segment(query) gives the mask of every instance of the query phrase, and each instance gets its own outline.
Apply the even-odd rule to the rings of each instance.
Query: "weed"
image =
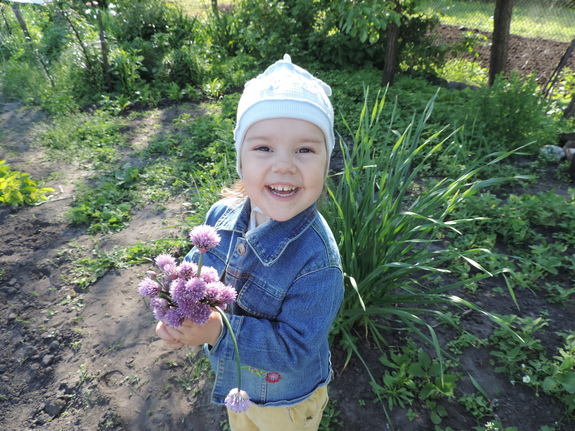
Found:
[[[178,384],[180,388],[186,391],[192,391],[192,396],[202,391],[203,387],[199,385],[203,379],[211,377],[213,374],[209,361],[202,352],[197,353],[191,352],[187,355],[183,364],[179,364],[170,360],[169,365],[172,367],[178,367],[183,366],[185,374],[185,376],[178,375],[170,377],[169,380]]]
[[[459,398],[458,402],[459,401],[465,408],[474,418],[478,423],[489,417],[493,417],[493,407],[489,400],[488,400],[480,394],[466,394]]]
[[[387,368],[384,374],[382,384],[371,382],[374,391],[378,397],[374,402],[382,398],[387,399],[389,408],[392,409],[397,406],[404,408],[412,403],[416,398],[424,401],[431,413],[431,419],[434,424],[438,425],[447,414],[446,409],[435,401],[442,398],[452,398],[458,377],[454,374],[445,374],[440,362],[431,358],[423,349],[418,349],[411,340],[406,345],[402,347],[401,352],[390,351],[389,356],[380,356],[380,362]]]
[[[126,166],[122,169],[117,170],[112,174],[101,176],[95,186],[91,186],[82,184],[78,185],[79,191],[67,215],[71,224],[87,224],[89,233],[116,231],[125,227],[130,219],[130,213],[135,195],[133,191],[137,186],[140,173],[136,167]]]
[[[324,410],[322,418],[320,422],[319,429],[321,431],[332,431],[338,428],[343,426],[345,424],[338,418],[341,413],[337,408],[337,402],[334,400],[330,400]]]
[[[121,340],[116,344],[111,346],[102,354],[105,355],[121,349],[125,347],[122,340]]]
[[[537,392],[542,389],[545,393],[554,396],[564,404],[566,416],[570,418],[575,417],[575,400],[573,396],[575,392],[575,335],[570,333],[558,333],[563,339],[563,345],[555,356],[549,358],[545,351],[540,340],[535,337],[536,333],[542,330],[548,323],[546,319],[542,317],[535,319],[529,317],[521,318],[514,316],[503,316],[517,331],[521,339],[514,338],[497,329],[490,339],[492,348],[492,353],[498,365],[495,369],[496,372],[506,372],[516,381],[531,387]]]

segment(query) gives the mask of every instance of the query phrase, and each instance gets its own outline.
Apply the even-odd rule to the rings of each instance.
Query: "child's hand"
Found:
[[[162,321],[159,321],[156,327],[156,333],[166,344],[170,348],[175,349],[183,347],[185,343],[178,341],[178,339],[171,335],[171,332],[176,331],[175,329],[170,327]]]
[[[217,341],[222,331],[222,322],[221,317],[218,312],[213,311],[207,323],[200,325],[193,323],[190,319],[185,319],[181,327],[175,328],[168,325],[161,321],[157,324],[156,331],[157,335],[166,343],[168,347],[175,349],[182,347],[184,345],[197,346],[206,343],[213,346]]]

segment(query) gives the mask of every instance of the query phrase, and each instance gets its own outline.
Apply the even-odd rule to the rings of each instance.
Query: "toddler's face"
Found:
[[[286,118],[262,120],[254,124],[247,130],[240,154],[242,177],[246,192],[254,207],[259,207],[265,215],[277,221],[287,221],[307,208],[317,200],[322,192],[327,166],[327,154],[325,138],[320,128],[308,121]]]

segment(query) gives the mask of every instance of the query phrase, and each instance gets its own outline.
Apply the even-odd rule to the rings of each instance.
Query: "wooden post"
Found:
[[[489,85],[493,85],[496,76],[500,73],[505,71],[508,57],[508,53],[510,33],[510,29],[513,7],[513,0],[496,0],[494,16],[494,27],[492,39],[489,76]]]

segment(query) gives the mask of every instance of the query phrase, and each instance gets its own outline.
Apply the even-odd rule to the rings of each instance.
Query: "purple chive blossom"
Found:
[[[185,280],[180,278],[172,283],[171,290],[171,298],[179,305],[185,303],[190,304],[190,305],[197,302],[203,298],[206,290],[206,284],[201,279],[193,278],[190,280]]]
[[[190,239],[193,244],[200,252],[204,253],[214,247],[218,245],[220,241],[220,237],[212,226],[205,225],[201,225],[192,229],[189,235]]]
[[[250,406],[251,402],[248,395],[245,391],[234,388],[228,394],[225,399],[225,403],[228,409],[237,413],[246,412]]]
[[[178,270],[178,276],[185,279],[190,279],[196,276],[197,272],[197,266],[196,264],[192,262],[184,261],[179,265]]]
[[[212,267],[207,266],[202,268],[201,274],[200,276],[202,280],[206,283],[210,283],[219,281],[220,278],[218,273],[216,269]]]
[[[170,255],[168,254],[160,254],[155,258],[155,262],[158,267],[163,271],[165,272],[165,267],[168,265],[175,265],[176,263],[175,259]]]
[[[162,287],[159,283],[148,277],[146,277],[139,283],[138,290],[141,296],[146,297],[152,298],[158,295]]]
[[[185,287],[188,297],[195,302],[200,301],[204,297],[206,289],[206,283],[202,279],[194,278],[189,280],[185,283]]]
[[[179,311],[178,308],[169,308],[166,313],[164,319],[163,319],[165,323],[172,327],[176,328],[181,326],[185,318]]]
[[[189,310],[189,314],[186,316],[193,322],[199,325],[204,325],[208,321],[210,317],[212,312],[212,308],[208,305],[200,303],[196,303],[194,307]]]
[[[221,305],[220,307],[224,309],[226,308],[227,304],[229,304],[235,301],[237,296],[237,293],[235,289],[230,285],[223,285],[222,290],[221,288],[220,293],[219,300]]]
[[[164,266],[164,271],[169,280],[173,280],[177,279],[179,275],[178,272],[178,267],[175,263],[173,264],[168,264]]]
[[[169,304],[167,300],[159,297],[156,297],[151,300],[150,304],[153,310],[154,317],[159,321],[164,319],[169,309]]]
[[[227,308],[227,304],[233,302],[236,298],[236,291],[231,286],[227,286],[222,283],[218,281],[207,284],[205,296],[203,301],[213,307],[219,307],[223,309]]]
[[[182,279],[183,278],[179,278],[175,280],[173,280],[170,284],[169,292],[171,299],[177,303],[180,299],[185,297],[186,293],[185,292],[185,288],[186,280]]]

